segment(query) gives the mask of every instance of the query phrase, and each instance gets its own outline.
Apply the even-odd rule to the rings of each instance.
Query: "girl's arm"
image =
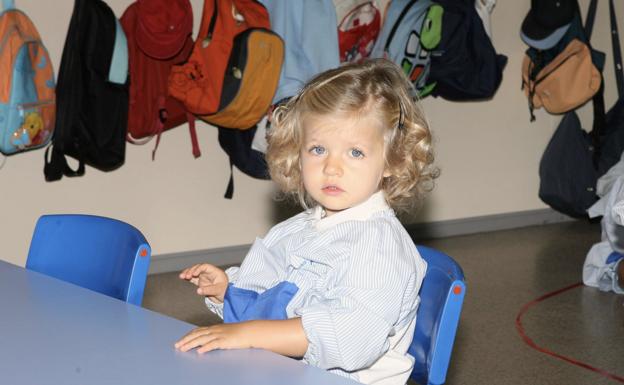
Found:
[[[175,344],[175,348],[185,352],[197,347],[197,353],[202,353],[217,349],[232,349],[259,348],[269,350],[282,355],[293,357],[303,357],[309,345],[302,325],[301,318],[294,318],[285,320],[255,320],[238,323],[222,324],[194,329]]]

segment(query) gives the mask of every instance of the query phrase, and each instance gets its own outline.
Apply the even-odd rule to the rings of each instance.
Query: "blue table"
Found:
[[[0,384],[15,385],[55,384],[64,385],[99,385],[150,384],[183,385],[187,384],[286,385],[302,384],[319,385],[352,385],[357,383],[286,357],[259,349],[216,351],[198,356],[194,351],[183,353],[173,349],[174,342],[195,326],[14,265],[0,260]]]

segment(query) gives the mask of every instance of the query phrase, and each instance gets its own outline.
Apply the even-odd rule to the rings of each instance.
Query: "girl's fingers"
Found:
[[[202,347],[214,341],[218,337],[211,333],[210,328],[200,328],[194,330],[175,343],[175,348],[183,352],[185,352],[197,347]],[[205,351],[213,350],[209,348],[209,350],[203,350]]]
[[[187,280],[192,278],[194,276],[193,271],[200,265],[196,264],[183,270],[180,274],[180,278],[185,279]]]
[[[187,278],[188,276],[189,268],[187,268],[180,272],[179,277],[182,279],[189,279]]]
[[[200,264],[195,266],[194,265],[192,272],[193,276],[195,277],[199,276],[203,274],[210,274],[211,270],[212,272],[214,268],[215,267],[209,264]]]
[[[186,344],[190,341],[191,341],[199,335],[208,334],[210,329],[205,327],[202,327],[194,329],[185,335],[173,345],[177,348],[178,348]]]
[[[216,337],[209,342],[204,344],[195,351],[199,354],[201,354],[217,349],[221,349],[222,347],[220,344],[221,339]]]
[[[195,277],[199,275],[200,271],[202,265],[200,264],[196,265],[194,265],[194,266],[190,268],[190,274]]]

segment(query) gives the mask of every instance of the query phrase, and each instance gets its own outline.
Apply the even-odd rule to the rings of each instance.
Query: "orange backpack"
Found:
[[[2,1],[4,8],[0,16],[0,152],[6,155],[41,147],[47,144],[52,136],[55,124],[55,89],[54,74],[49,56],[33,23],[24,13],[14,8],[14,1]]]
[[[203,120],[213,124],[229,128],[248,129],[260,120],[268,110],[277,87],[284,54],[283,42],[279,36],[271,31],[268,13],[262,4],[254,0],[206,0],[204,4],[202,22],[191,56],[186,64],[172,67],[169,79],[169,90],[171,95],[184,103],[187,109]]]

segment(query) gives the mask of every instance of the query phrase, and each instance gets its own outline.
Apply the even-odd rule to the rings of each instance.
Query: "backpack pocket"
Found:
[[[224,76],[219,108],[215,114],[207,115],[199,115],[200,119],[215,125],[235,129],[248,129],[254,126],[267,113],[278,85],[284,54],[283,42],[278,35],[269,30],[261,28],[250,28],[235,37],[234,42]]]
[[[533,68],[539,63],[534,63],[532,58],[526,54],[523,63],[523,88],[532,108],[544,107],[549,113],[558,114],[570,111],[590,100],[599,90],[601,82],[600,72],[593,62],[590,48],[578,39],[573,39],[564,50],[542,67]]]

